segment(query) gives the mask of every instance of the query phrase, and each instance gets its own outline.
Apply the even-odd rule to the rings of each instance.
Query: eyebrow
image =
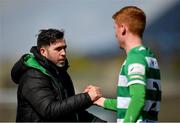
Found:
[[[53,49],[55,49],[56,50],[60,48],[64,49],[67,48],[67,45],[63,45],[65,46],[59,46]]]

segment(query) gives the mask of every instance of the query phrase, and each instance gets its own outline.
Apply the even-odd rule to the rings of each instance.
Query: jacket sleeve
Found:
[[[70,114],[78,112],[82,110],[84,110],[90,107],[93,103],[87,93],[81,93],[70,97],[61,101],[57,100],[56,100],[55,96],[52,91],[51,87],[46,77],[43,77],[43,75],[35,76],[31,76],[31,75],[27,73],[27,76],[22,78],[23,85],[22,88],[22,94],[25,98],[42,117],[46,119],[56,119],[64,116],[68,116],[68,114]],[[33,70],[33,72],[38,72],[36,73],[41,74],[37,71]]]

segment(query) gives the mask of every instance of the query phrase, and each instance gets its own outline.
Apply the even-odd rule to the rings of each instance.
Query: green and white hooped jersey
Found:
[[[145,106],[144,107],[142,113],[141,113],[138,121],[157,121],[158,113],[160,111],[161,91],[160,74],[160,70],[158,65],[157,60],[154,55],[149,49],[144,47],[145,46],[139,46],[132,49],[128,52],[127,57],[121,68],[121,70],[119,76],[117,92],[117,122],[123,122],[129,104],[131,100],[131,98],[129,92],[129,86],[133,84],[142,84],[146,86]]]

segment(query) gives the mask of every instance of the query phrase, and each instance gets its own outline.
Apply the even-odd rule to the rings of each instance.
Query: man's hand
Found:
[[[102,95],[100,88],[95,86],[90,85],[86,87],[84,91],[85,94],[87,92],[88,93],[90,97],[93,102],[100,98]]]

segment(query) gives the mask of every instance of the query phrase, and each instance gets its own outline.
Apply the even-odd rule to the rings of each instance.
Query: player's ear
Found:
[[[125,24],[122,24],[118,26],[121,26],[119,27],[121,31],[121,34],[124,35],[126,34],[126,29],[127,31],[126,26]]]

